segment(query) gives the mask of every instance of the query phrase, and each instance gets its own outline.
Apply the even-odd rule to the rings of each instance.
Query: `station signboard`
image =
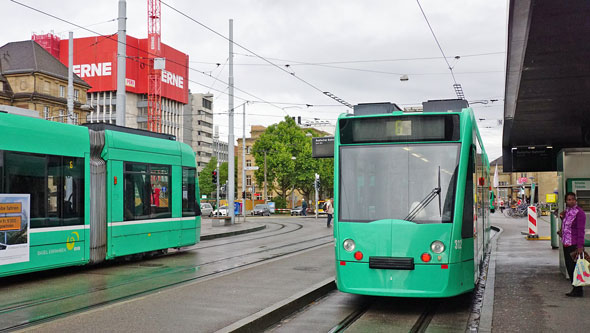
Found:
[[[334,137],[318,137],[316,138],[312,138],[312,158],[334,158]]]

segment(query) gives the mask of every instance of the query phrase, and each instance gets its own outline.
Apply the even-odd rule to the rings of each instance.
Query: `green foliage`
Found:
[[[271,200],[275,203],[275,208],[283,209],[287,207],[287,203],[285,199],[279,196],[275,197]]]
[[[255,171],[255,175],[258,186],[262,186],[264,178],[264,151],[267,156],[267,178],[269,191],[274,190],[285,200],[293,188],[300,190],[306,198],[313,199],[315,173],[321,174],[321,190],[327,193],[333,192],[333,159],[312,159],[311,136],[318,136],[317,132],[310,129],[300,129],[291,117],[286,117],[280,123],[269,126],[252,147],[256,164],[262,167]]]
[[[210,161],[204,168],[199,175],[199,190],[201,194],[205,194],[209,197],[211,197],[211,193],[216,190],[215,184],[213,184],[211,175],[213,170],[215,170],[217,162],[216,157],[212,157]]]

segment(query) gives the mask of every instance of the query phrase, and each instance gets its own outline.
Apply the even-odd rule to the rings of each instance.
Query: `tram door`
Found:
[[[475,202],[476,208],[476,214],[474,226],[475,227],[474,234],[474,266],[475,280],[477,280],[479,273],[479,268],[484,251],[485,231],[485,215],[487,194],[486,187],[486,180],[485,176],[486,170],[483,163],[482,149],[476,138],[476,164],[475,168],[476,172],[476,180],[475,184],[476,192],[476,198]]]

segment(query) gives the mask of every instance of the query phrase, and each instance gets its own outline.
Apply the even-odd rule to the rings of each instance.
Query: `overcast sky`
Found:
[[[235,106],[241,105],[245,100],[273,102],[274,105],[251,103],[247,106],[247,126],[257,124],[268,125],[281,121],[285,115],[300,116],[306,121],[320,120],[334,123],[339,114],[350,110],[321,93],[327,90],[350,104],[391,101],[403,107],[420,104],[427,99],[455,98],[452,77],[416,1],[408,0],[233,0],[200,1],[180,0],[167,0],[162,3],[162,41],[189,55],[190,64],[189,79],[191,92],[214,93],[215,124],[219,125],[222,139],[228,135],[227,97],[228,68],[228,41],[177,12],[182,13],[227,37],[230,18],[234,20],[234,41],[249,50],[234,45]],[[461,84],[467,100],[472,102],[480,127],[486,149],[491,161],[501,155],[502,126],[497,122],[503,118],[506,51],[507,0],[419,0],[455,74],[456,81]],[[71,0],[53,1],[21,0],[27,5],[88,28],[102,34],[111,34],[117,31],[118,0],[101,1]],[[7,0],[0,0],[4,27],[0,33],[0,45],[13,41],[30,39],[32,33],[46,33],[51,31],[67,39],[67,32],[73,29],[75,37],[86,37],[94,34]],[[147,0],[132,0],[127,2],[127,34],[139,38],[147,37]],[[235,136],[242,136],[242,114],[235,118]],[[251,50],[287,71],[283,71],[252,55]],[[400,76],[406,74],[410,80],[400,82]]]

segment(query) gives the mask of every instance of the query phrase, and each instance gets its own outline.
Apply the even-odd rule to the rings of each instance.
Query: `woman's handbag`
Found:
[[[574,276],[572,284],[574,287],[585,286],[590,286],[590,263],[581,255],[577,257],[576,265],[574,271]]]

